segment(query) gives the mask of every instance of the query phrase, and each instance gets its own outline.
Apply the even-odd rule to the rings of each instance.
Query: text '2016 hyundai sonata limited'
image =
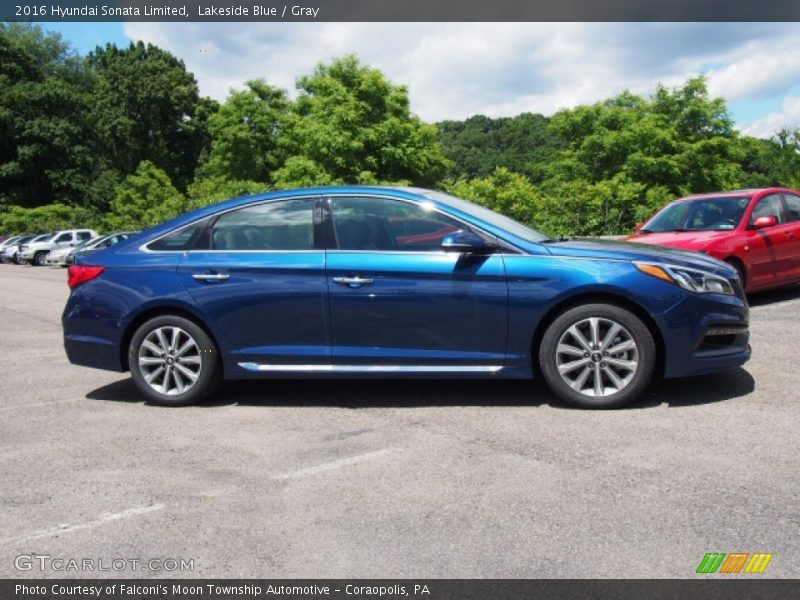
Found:
[[[230,200],[176,218],[93,255],[77,258],[69,273],[70,296],[63,314],[65,347],[71,363],[118,371],[128,370],[144,397],[159,404],[180,405],[198,402],[213,392],[220,379],[308,377],[543,377],[554,392],[569,403],[585,407],[616,407],[635,400],[658,371],[666,378],[695,375],[740,365],[749,358],[748,307],[734,268],[714,258],[678,250],[607,241],[554,240],[487,209],[441,193],[412,188],[334,187],[273,192]]]

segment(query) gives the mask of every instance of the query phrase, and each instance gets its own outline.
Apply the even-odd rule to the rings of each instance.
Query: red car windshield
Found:
[[[749,197],[721,197],[693,200],[682,200],[671,203],[660,211],[638,231],[646,233],[655,233],[675,231],[717,231],[734,230],[741,220],[750,199]]]

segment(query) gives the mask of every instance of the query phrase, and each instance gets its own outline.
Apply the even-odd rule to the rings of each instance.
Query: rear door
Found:
[[[468,227],[443,214],[416,203],[393,198],[355,197],[333,197],[326,205],[332,215],[336,247],[328,253],[327,266],[334,369],[358,371],[374,365],[383,371],[408,371],[476,373],[498,371],[504,364],[507,333],[507,285],[502,255],[470,256],[444,252],[440,248],[442,237]],[[423,233],[407,233],[408,223],[414,223]]]
[[[326,301],[327,287],[324,275],[325,251],[316,234],[315,219],[317,197],[305,197],[274,200],[236,209],[222,214],[209,223],[201,249],[188,251],[178,266],[179,277],[199,307],[227,340],[235,361],[244,369],[263,372],[285,370],[288,365],[330,365]]]

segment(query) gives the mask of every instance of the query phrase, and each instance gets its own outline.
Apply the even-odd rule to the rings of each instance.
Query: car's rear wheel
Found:
[[[214,343],[205,331],[195,323],[182,317],[171,315],[164,315],[149,320],[140,326],[133,335],[129,347],[128,362],[133,380],[141,392],[153,403],[170,406],[179,406],[192,404],[202,401],[215,390],[221,378],[219,358]]]
[[[614,408],[635,401],[652,379],[656,362],[656,350],[652,334],[638,317],[624,308],[611,304],[586,304],[569,309],[557,317],[545,331],[539,351],[539,363],[545,379],[553,392],[568,403],[585,408]]]

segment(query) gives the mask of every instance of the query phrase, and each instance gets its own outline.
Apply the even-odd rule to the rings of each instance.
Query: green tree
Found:
[[[117,189],[115,196],[111,203],[111,212],[105,218],[108,229],[145,229],[177,215],[186,209],[186,199],[173,185],[168,175],[150,161],[142,161],[134,173],[125,178]]]
[[[564,139],[567,145],[548,168],[548,177],[563,181],[585,180],[589,183],[598,183],[622,175],[627,181],[666,188],[676,195],[718,190],[736,186],[742,175],[739,161],[745,156],[723,98],[709,98],[704,78],[694,78],[671,90],[660,86],[649,101],[627,92],[597,104],[560,111],[551,118],[550,126],[554,133]]]
[[[63,229],[88,227],[99,228],[99,219],[97,214],[87,208],[71,206],[56,203],[30,208],[19,206],[12,206],[0,212],[0,230],[10,235],[15,235],[55,231]]]
[[[741,140],[744,157],[741,162],[744,173],[741,184],[748,187],[777,186],[800,187],[800,129],[782,128],[769,139],[760,139],[747,136],[743,136]]]
[[[525,175],[535,182],[541,181],[545,174],[546,165],[553,160],[555,153],[563,147],[563,141],[548,127],[549,119],[539,114],[524,113],[514,117],[492,119],[481,115],[476,115],[463,121],[445,121],[437,124],[439,138],[444,155],[453,162],[447,174],[452,179],[483,177],[491,175],[497,166],[501,166]]]
[[[410,113],[407,88],[390,83],[379,70],[361,65],[355,56],[345,56],[327,65],[319,64],[312,75],[301,77],[298,81],[299,95],[287,117],[281,139],[289,157],[302,157],[305,161],[295,161],[279,174],[283,183],[288,183],[287,175],[300,169],[304,178],[313,172],[311,179],[342,183],[402,182],[433,185],[444,173],[447,164],[437,140],[435,127],[424,123]]]
[[[283,154],[277,143],[282,119],[285,115],[288,104],[285,91],[272,87],[262,80],[252,80],[247,83],[247,90],[233,91],[217,112],[208,118],[208,131],[211,139],[209,153],[199,172],[201,177],[220,178],[229,180],[270,182],[271,172],[282,164]]]
[[[93,119],[102,153],[114,170],[124,175],[132,173],[142,160],[149,160],[165,171],[182,191],[193,178],[200,156],[208,142],[207,121],[217,108],[216,102],[199,97],[197,83],[191,73],[187,72],[184,63],[168,52],[149,44],[137,42],[125,48],[109,45],[97,49],[88,56],[87,61],[96,77],[93,99],[94,106]]]
[[[505,215],[527,225],[534,227],[542,224],[538,214],[543,207],[544,198],[532,183],[524,175],[513,172],[504,167],[497,167],[492,174],[485,178],[462,179],[445,185],[447,191],[456,196],[469,200]]]
[[[45,33],[37,26],[18,24],[0,24],[0,204],[41,205],[56,201],[73,204],[82,202],[91,186],[95,161],[92,149],[91,128],[88,122],[90,79],[78,57],[58,34]]]
[[[265,184],[254,181],[242,180],[229,180],[221,178],[204,178],[191,183],[187,191],[188,198],[186,209],[189,210],[199,208],[215,202],[240,196],[255,194],[267,191]]]

